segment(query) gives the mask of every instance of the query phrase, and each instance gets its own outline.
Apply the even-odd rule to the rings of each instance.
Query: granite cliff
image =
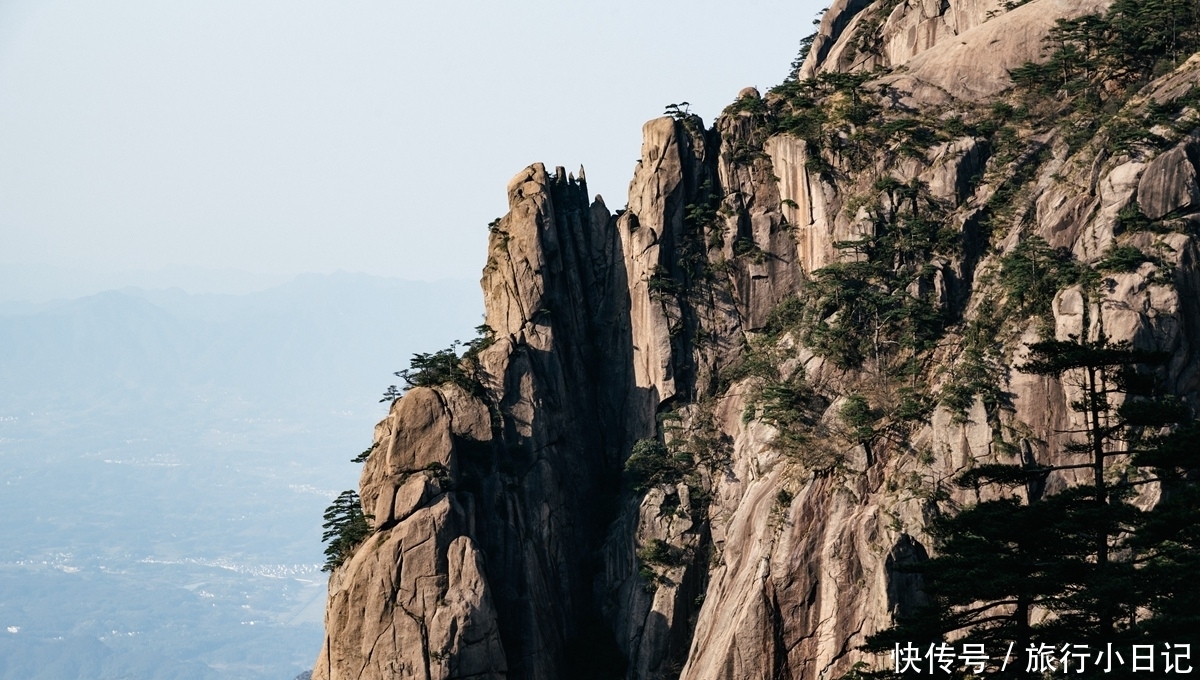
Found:
[[[839,0],[830,7],[793,79],[764,95],[748,87],[710,128],[684,110],[649,122],[624,211],[589,198],[585,176],[533,164],[508,183],[509,212],[493,226],[482,284],[492,342],[467,361],[473,383],[415,387],[394,402],[362,471],[361,499],[374,531],[331,576],[324,643],[313,676],[321,680],[515,678],[729,679],[837,678],[865,657],[859,645],[921,599],[920,579],[900,568],[933,551],[926,523],[971,498],[946,480],[984,462],[1070,460],[1060,432],[1073,424],[1071,385],[1013,370],[1031,341],[1098,334],[1169,354],[1169,388],[1191,404],[1198,395],[1200,183],[1199,57],[1184,59],[1118,92],[1117,77],[1093,79],[1104,108],[1071,107],[1067,94],[1013,86],[1023,64],[1045,62],[1055,22],[1106,11],[1104,0]],[[1033,288],[1014,286],[1008,272],[1021,263],[1065,263],[1097,273],[1097,286],[1049,277]],[[884,232],[901,235],[881,264],[864,244]],[[1057,472],[1045,482],[1049,490],[1074,483],[1071,472]]]

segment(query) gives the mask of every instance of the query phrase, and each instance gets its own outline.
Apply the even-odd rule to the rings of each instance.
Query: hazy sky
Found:
[[[341,269],[414,279],[476,278],[484,261],[487,222],[505,212],[506,180],[531,162],[586,168],[592,193],[602,193],[611,209],[622,207],[639,150],[641,125],[671,103],[688,100],[707,122],[747,84],[767,88],[783,79],[823,0],[687,0],[405,2],[401,0],[0,0],[0,266],[52,265],[107,271],[172,267],[229,268],[280,275]]]

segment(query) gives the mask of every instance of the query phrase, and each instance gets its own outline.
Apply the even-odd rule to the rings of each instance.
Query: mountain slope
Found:
[[[903,568],[933,551],[928,522],[975,499],[949,482],[962,471],[988,463],[1068,464],[1080,460],[1060,432],[1082,427],[1071,383],[1018,371],[1030,344],[1044,337],[1103,337],[1170,354],[1166,384],[1189,405],[1197,398],[1196,225],[1200,220],[1196,94],[1200,59],[1172,54],[1146,66],[1101,53],[1096,63],[1066,63],[1043,39],[1068,21],[1106,10],[1105,2],[1053,0],[1014,3],[846,1],[831,6],[797,76],[765,95],[746,89],[709,130],[686,112],[648,122],[627,208],[612,215],[600,201],[588,206],[584,180],[534,164],[509,182],[510,212],[494,227],[482,285],[494,342],[462,366],[480,382],[412,388],[379,426],[362,478],[363,509],[374,516],[375,532],[333,575],[317,678],[836,678],[867,657],[858,647],[922,601],[920,580]],[[1076,471],[1059,471],[1045,480],[1048,493],[1077,483]]]

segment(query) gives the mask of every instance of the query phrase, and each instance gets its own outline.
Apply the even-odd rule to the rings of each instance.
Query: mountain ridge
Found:
[[[1105,338],[1172,355],[1165,377],[1172,394],[1193,405],[1197,396],[1196,242],[1199,61],[1194,57],[1144,80],[1113,70],[1096,82],[1049,51],[1043,38],[1110,4],[1083,0],[908,2],[843,0],[830,7],[795,77],[764,95],[747,88],[710,128],[684,110],[646,123],[627,208],[614,214],[588,198],[585,178],[533,164],[508,183],[509,212],[493,226],[482,284],[491,336],[461,366],[476,382],[412,386],[380,424],[361,478],[362,511],[374,518],[374,533],[331,574],[326,633],[313,678],[816,678],[837,677],[874,658],[861,645],[922,602],[921,580],[905,568],[932,553],[931,519],[978,499],[948,482],[972,467],[1018,461],[1073,463],[1078,456],[1057,433],[1080,428],[1077,388],[1059,379],[1017,371],[1038,339]],[[1037,68],[1059,68],[1069,87],[1045,93]],[[1051,492],[1080,482],[1068,470],[1047,476]],[[1050,271],[1024,284],[1012,273],[1030,264]]]

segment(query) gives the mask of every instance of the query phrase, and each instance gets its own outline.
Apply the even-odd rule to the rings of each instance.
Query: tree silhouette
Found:
[[[1180,401],[1162,394],[1153,369],[1167,360],[1167,354],[1139,350],[1101,337],[1097,340],[1042,341],[1029,346],[1030,358],[1018,371],[1056,377],[1080,392],[1070,408],[1082,415],[1083,428],[1060,433],[1068,438],[1063,452],[1084,458],[1085,462],[1001,464],[980,465],[956,478],[959,487],[1007,489],[999,499],[975,503],[956,514],[935,519],[929,528],[938,556],[908,569],[923,576],[927,604],[869,639],[867,648],[882,653],[897,643],[982,643],[992,649],[1014,647],[1020,653],[1032,643],[1050,645],[1161,642],[1184,633],[1191,642],[1200,624],[1200,588],[1193,583],[1200,560],[1200,497],[1189,472],[1200,466],[1200,430]],[[1044,482],[1052,472],[1087,470],[1089,481],[1050,495],[1043,495]],[[1148,512],[1131,503],[1139,486],[1152,483],[1162,484],[1164,500]]]
[[[324,553],[326,558],[322,571],[332,571],[342,564],[353,552],[356,547],[371,534],[372,528],[369,521],[372,517],[363,513],[359,494],[353,490],[348,490],[341,493],[325,511],[324,518],[322,541],[328,543]]]

